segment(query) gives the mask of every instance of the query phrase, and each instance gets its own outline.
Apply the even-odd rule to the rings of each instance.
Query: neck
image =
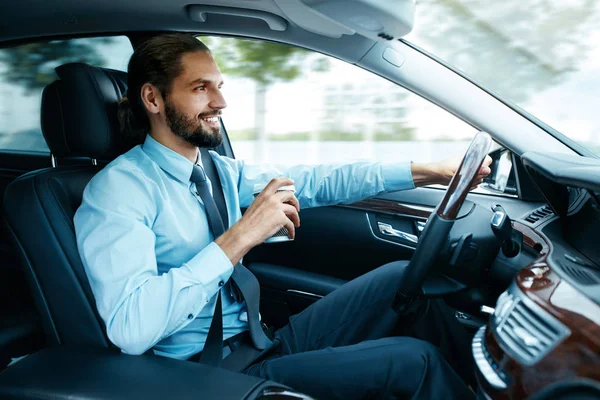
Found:
[[[174,135],[170,130],[166,131],[162,131],[157,129],[151,129],[150,134],[152,138],[166,147],[174,151],[183,156],[189,160],[193,163],[197,162],[198,155],[198,151],[197,147]]]

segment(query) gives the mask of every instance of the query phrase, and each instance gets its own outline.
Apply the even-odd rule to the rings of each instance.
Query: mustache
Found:
[[[214,112],[210,112],[202,113],[198,115],[198,118],[204,118],[218,116],[220,117],[222,114],[222,112],[220,111],[216,111]]]

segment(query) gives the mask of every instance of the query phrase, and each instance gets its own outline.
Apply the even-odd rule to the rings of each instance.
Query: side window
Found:
[[[223,90],[228,107],[222,116],[236,156],[251,163],[301,164],[347,162],[361,160],[429,162],[463,154],[477,131],[471,126],[442,109],[401,87],[369,72],[332,58],[289,46],[271,43],[230,38],[202,37],[215,56],[225,78]]]
[[[40,109],[42,92],[45,86],[57,79],[54,68],[60,65],[71,62],[83,62],[97,66],[125,70],[133,49],[127,37],[115,37],[89,38],[31,43],[0,50],[0,150],[14,150],[32,152],[50,152],[41,133],[40,120]]]

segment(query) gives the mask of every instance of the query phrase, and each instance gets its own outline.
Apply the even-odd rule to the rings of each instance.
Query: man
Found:
[[[358,163],[342,166],[299,166],[281,170],[266,166],[253,166],[210,152],[210,157],[218,172],[226,202],[229,225],[222,234],[215,234],[215,212],[211,213],[212,197],[199,196],[204,183],[193,178],[203,162],[198,149],[218,146],[222,140],[219,118],[226,104],[221,92],[222,76],[208,48],[190,35],[172,34],[151,38],[135,50],[128,67],[128,91],[119,108],[125,134],[142,143],[109,164],[89,182],[74,220],[79,250],[110,340],[127,354],[141,354],[151,349],[155,354],[185,360],[196,360],[204,348],[216,305],[222,301],[223,340],[249,333],[256,344],[249,304],[233,294],[240,283],[232,278],[245,268],[238,263],[247,252],[286,226],[292,238],[300,225],[299,208],[351,202],[386,191],[400,190],[433,183],[447,183],[455,170],[455,164],[403,164]],[[290,323],[276,332],[273,344],[264,356],[242,371],[281,382],[318,398],[431,398],[462,398],[473,395],[432,344],[415,338],[394,336],[400,333],[426,338],[448,350],[452,348],[469,353],[463,336],[457,335],[452,318],[441,317],[436,305],[424,302],[418,312],[424,315],[413,325],[390,308],[403,269],[392,263],[358,278],[290,319]],[[253,188],[256,183],[268,184],[258,197],[253,200]],[[295,185],[298,193],[277,192],[278,187]],[[468,362],[456,362],[467,376]],[[490,171],[484,165],[477,182]],[[249,207],[242,217],[240,208]]]

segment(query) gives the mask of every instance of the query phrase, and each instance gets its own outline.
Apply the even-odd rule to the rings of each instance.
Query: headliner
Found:
[[[229,35],[269,40],[295,45],[327,54],[355,64],[376,42],[356,34],[350,35],[345,34],[338,38],[327,37],[307,31],[292,21],[276,4],[274,0],[196,0],[191,3],[183,0],[54,0],[50,2],[42,2],[34,0],[23,0],[0,5],[0,13],[4,16],[0,28],[0,47],[46,38],[89,35],[126,34],[135,42],[137,36],[160,31],[174,31]],[[284,18],[288,22],[286,31],[271,30],[265,21],[254,18],[235,17],[230,15],[208,14],[206,22],[193,21],[188,15],[187,8],[190,4],[197,5],[243,8],[268,12]]]

